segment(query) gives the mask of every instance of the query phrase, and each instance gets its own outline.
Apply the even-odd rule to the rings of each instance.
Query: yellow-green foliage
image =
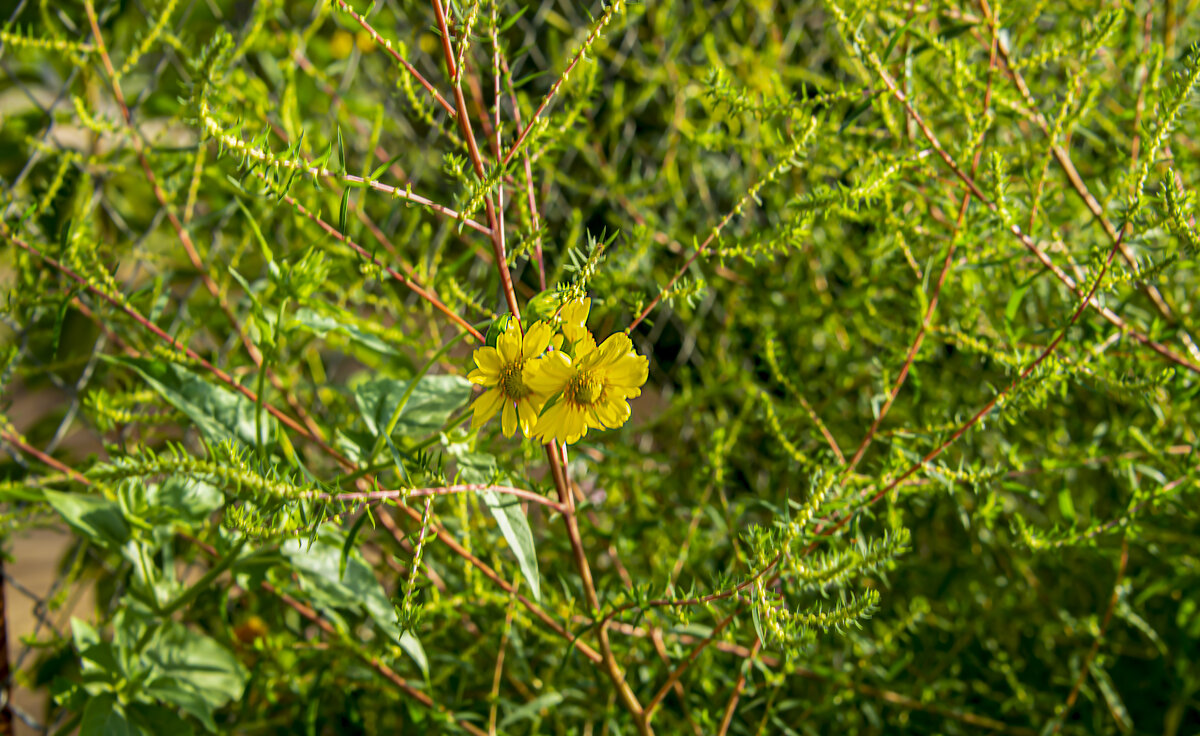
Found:
[[[1200,588],[1196,577],[1200,330],[1197,222],[1200,57],[1197,3],[879,2],[852,0],[601,2],[282,0],[27,0],[0,13],[0,276],[3,282],[0,525],[5,535],[7,601],[20,592],[21,532],[53,524],[74,540],[50,611],[89,586],[94,606],[9,646],[19,682],[54,695],[38,713],[0,708],[0,733],[15,716],[58,733],[113,734],[1194,734],[1200,725]],[[584,436],[565,447],[535,441],[574,407],[595,407]],[[475,381],[503,400],[474,416]],[[514,350],[547,339],[549,353]]]

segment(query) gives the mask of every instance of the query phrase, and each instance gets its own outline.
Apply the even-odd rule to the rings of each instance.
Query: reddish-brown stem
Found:
[[[126,314],[169,346],[181,352],[224,384],[257,404],[258,398],[255,392],[234,380],[231,376],[202,357],[190,348],[169,335],[123,301],[96,287],[68,267],[12,234],[6,231],[0,234],[14,244],[37,257],[86,289]],[[331,447],[320,437],[311,433],[294,419],[272,405],[263,402],[263,408],[282,423],[315,443],[333,457],[349,465],[350,461]]]
[[[1069,151],[1055,141],[1051,141],[1051,153],[1059,164],[1074,190],[1100,224],[1111,241],[1116,241],[1118,234],[1116,229],[1104,214],[1103,207],[1090,191],[1072,162]],[[1027,102],[1033,102],[1033,96],[1020,71],[1012,62],[1008,47],[1002,41],[999,46],[1000,58],[1004,65],[1007,75]],[[1139,121],[1144,103],[1144,91],[1145,76],[1141,75],[1138,99],[1135,107],[1134,130],[1131,148],[1132,159],[1134,168],[1139,157],[1140,137]],[[1178,322],[1164,298],[1153,284],[1144,282],[1141,286],[1158,311],[1171,323]],[[1050,130],[1048,122],[1035,103],[1030,105],[1026,117],[1036,124],[1044,135],[1049,135]],[[1187,332],[1181,329],[1181,338],[1194,358],[1200,354],[1200,350]],[[996,31],[995,19],[985,0],[980,0],[983,13],[994,35]],[[1131,265],[1136,265],[1136,259],[1123,242],[1120,251],[1124,260]],[[1148,9],[1144,26],[1144,39],[1148,41],[1153,11],[1153,5]],[[1132,335],[1162,354],[1161,350],[1143,340],[1136,332]]]
[[[753,664],[761,648],[761,640],[756,638],[750,652],[748,664],[739,675],[730,698],[727,704],[717,736],[725,736],[730,726],[742,691],[746,683],[748,670]]]
[[[312,221],[330,236],[345,244],[361,256],[383,269],[390,276],[411,290],[445,315],[480,343],[484,342],[484,336],[474,327],[463,318],[448,308],[438,297],[418,284],[410,277],[401,274],[393,268],[381,262],[372,254],[349,238],[318,216],[312,213],[289,195],[284,195],[283,200],[294,207],[299,213]]]
[[[601,609],[588,560],[582,544],[573,497],[569,489],[570,483],[565,466],[554,444],[547,444],[544,448],[550,464],[552,475],[560,502],[568,509],[563,517],[569,541],[581,579],[586,602],[593,614]],[[639,732],[643,736],[649,736],[653,733],[642,707],[623,675],[612,651],[606,624],[608,617],[597,623],[597,635],[605,669],[615,687],[623,705],[633,716]]]
[[[1035,736],[1035,732],[1029,729],[1011,726],[987,717],[953,710],[922,702],[899,693],[852,681],[841,681],[820,673],[799,666],[790,666],[786,673],[812,680],[832,682],[837,686],[847,688],[869,697],[877,698],[898,707],[937,715],[995,733],[1011,734],[1015,736]],[[661,629],[640,627],[621,623],[611,623],[610,628],[620,633],[631,636],[654,638],[662,634]],[[745,659],[752,657],[755,650],[730,642],[714,642],[711,648]],[[785,663],[769,655],[761,655],[758,660],[764,665],[771,668],[783,667]],[[697,637],[685,634],[670,634],[677,642],[690,645],[699,641]]]
[[[572,71],[593,43],[603,27],[619,7],[621,0],[610,0],[612,4],[601,19],[593,28],[584,41],[579,49],[547,93],[527,124],[523,127],[504,158],[502,164],[507,165],[522,145],[539,118],[546,109]]]
[[[943,287],[947,279],[957,245],[958,235],[962,230],[972,194],[968,191],[962,198],[955,227],[955,237],[951,238],[943,265],[920,327],[911,345],[904,364],[887,399],[845,469],[844,474],[852,473],[867,450],[904,384],[933,319]],[[993,75],[996,66],[998,41],[996,30],[993,25],[988,77],[982,104],[982,116],[986,117],[991,104]],[[976,143],[970,176],[975,176],[982,154],[983,142],[982,138]],[[910,115],[909,120],[915,119]]]
[[[255,393],[237,383],[228,375],[170,336],[137,312],[106,293],[97,289],[62,264],[5,231],[4,236],[19,247],[35,255],[90,291],[127,314],[138,323],[172,347],[183,352],[225,384],[238,391],[252,401],[258,401]],[[603,660],[600,654],[575,637],[537,605],[517,593],[515,587],[504,580],[491,568],[460,545],[436,522],[433,527],[438,534],[437,538],[479,570],[490,580],[509,593],[515,595],[518,601],[552,630],[572,643],[587,658],[598,663]],[[295,431],[313,441],[327,454],[345,468],[353,469],[355,464],[322,441],[309,435],[305,429],[270,405],[265,403],[263,408]],[[68,472],[62,464],[35,451],[35,457],[64,472]],[[401,507],[405,513],[419,523],[421,514],[408,507]],[[359,484],[370,488],[370,482],[361,478]],[[398,530],[388,529],[395,535],[403,536]]]
[[[481,182],[488,176],[475,139],[458,76],[454,52],[451,46],[446,17],[441,0],[433,0],[433,5],[440,32],[443,51],[449,74],[456,82],[454,90],[460,128],[467,143],[469,155],[478,178]],[[520,311],[513,285],[511,274],[507,266],[507,258],[504,248],[504,239],[493,200],[490,194],[483,196],[491,233],[494,253],[503,291],[512,317],[520,327]]]
[[[551,617],[539,606],[517,592],[516,587],[504,579],[489,566],[457,542],[442,525],[435,520],[430,523],[437,540],[445,544],[453,552],[467,561],[477,569],[486,577],[507,593],[513,595],[521,605],[558,635],[572,643],[585,657],[596,663],[603,662],[603,657],[588,645],[573,635]],[[418,524],[421,520],[421,513],[407,505],[398,508],[412,520]],[[403,538],[403,534],[397,529],[388,528],[398,540]]]
[[[24,442],[14,431],[10,431],[6,428],[0,428],[0,438],[46,465],[66,474],[82,484],[88,486],[93,485],[90,480],[67,466]],[[429,708],[444,712],[428,695],[414,688],[393,670],[377,658],[372,657],[354,649],[357,654],[374,669],[408,695]],[[338,636],[335,629],[311,608],[276,588],[264,580],[261,585],[263,589],[280,597],[283,602],[320,628],[327,634],[336,637]],[[486,736],[483,731],[466,722],[458,722],[464,729],[477,736]],[[216,550],[203,542],[189,538],[211,556],[216,556]],[[0,612],[4,603],[0,600]]]
[[[70,467],[30,445],[11,427],[0,427],[0,439],[16,448],[25,454],[85,485],[90,485],[90,480]]]
[[[370,34],[375,42],[386,50],[389,55],[421,84],[434,98],[437,102],[452,118],[458,116],[456,110],[437,91],[428,80],[395,50],[392,43],[384,38],[370,25],[366,19],[354,11],[345,0],[334,0],[338,7],[349,15]]]
[[[670,690],[673,684],[678,681],[683,673],[715,639],[720,633],[736,616],[741,611],[735,611],[717,623],[710,634],[700,641],[689,653],[686,659],[673,669],[664,683],[645,707],[644,717],[647,722],[651,719],[655,711]]]
[[[453,716],[424,692],[415,688],[411,684],[378,658],[361,651],[356,647],[349,647],[353,652],[379,674],[406,694],[426,707],[437,712]],[[275,595],[304,618],[318,627],[327,635],[335,638],[340,638],[336,629],[326,621],[313,609],[276,588],[268,582],[264,581],[260,584],[264,590]],[[487,736],[486,732],[469,722],[454,718],[457,725],[474,736]]]
[[[1018,386],[1043,362],[1054,352],[1085,310],[1103,281],[1116,254],[1124,234],[1128,230],[1123,229],[1121,235],[1108,253],[1099,272],[1086,296],[1072,314],[1066,325],[1062,327],[1050,344],[1013,381],[1007,388],[1000,392],[957,429],[951,437],[944,441],[871,497],[863,504],[845,514],[836,522],[818,530],[819,535],[826,536],[841,528],[862,509],[875,503],[926,464],[937,457],[987,415],[1009,394]],[[818,542],[813,542],[808,549],[813,550]]]
[[[1074,706],[1084,681],[1089,673],[1091,664],[1098,653],[1113,615],[1115,607],[1120,597],[1120,587],[1124,577],[1128,560],[1128,541],[1123,536],[1117,573],[1112,592],[1098,633],[1087,655],[1081,665],[1079,673],[1068,696],[1060,714],[1056,718],[1054,727],[1051,734],[1057,734]]]
[[[199,274],[206,288],[216,301],[230,323],[256,367],[263,369],[263,356],[245,331],[203,262],[189,234],[168,202],[147,159],[140,133],[133,124],[132,114],[127,105],[104,42],[92,2],[87,0],[85,8],[96,44],[96,48],[109,76],[111,89],[121,111],[124,123],[131,133],[130,137],[142,169],[158,203],[165,213],[183,247],[188,258]],[[282,393],[293,410],[313,436],[323,439],[323,432],[291,391],[287,390],[276,374],[267,367],[266,373],[274,388]]]
[[[973,196],[994,212],[999,208],[996,204],[984,196],[972,178],[963,172],[940,144],[933,132],[884,69],[878,67],[877,72],[890,91],[904,106],[934,149],[958,178],[962,180]],[[1128,333],[1132,337],[1169,360],[1196,373],[1200,373],[1200,366],[1130,327],[1117,314],[1093,301],[1094,291],[1084,301],[1084,305],[1093,307],[1111,323]],[[1076,296],[1084,297],[1075,287],[1074,281],[1052,262],[1030,237],[1014,223],[1008,226],[1008,230],[1064,283],[1069,287]],[[1123,243],[1122,232],[1114,240],[1114,247],[1119,251]]]
[[[533,182],[532,167],[528,152],[523,152],[522,156],[524,165],[527,203],[530,219],[530,226],[533,233],[535,260],[538,269],[539,287],[542,291],[546,289],[546,277],[540,229],[539,213],[534,190]],[[522,122],[519,103],[515,91],[511,85],[511,76],[506,57],[498,50],[499,62],[502,70],[504,79],[508,85],[508,91],[513,111],[514,124],[521,128]]]
[[[560,513],[566,514],[566,508],[560,503],[528,490],[506,486],[482,484],[460,484],[433,488],[427,488],[407,490],[385,490],[341,493],[337,494],[314,494],[314,497],[340,501],[368,501],[391,500],[413,497],[419,497],[490,491],[519,498],[551,508]]]

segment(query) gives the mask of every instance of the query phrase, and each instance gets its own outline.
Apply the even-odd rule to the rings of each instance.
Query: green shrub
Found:
[[[688,733],[1188,734],[1200,730],[1200,579],[1197,572],[1197,236],[1191,194],[1199,176],[1194,3],[1072,3],[668,2],[636,4],[324,0],[40,2],[12,7],[0,34],[4,313],[3,516],[13,565],[24,529],[65,524],[74,534],[61,582],[93,590],[95,607],[33,637],[15,682],[53,695],[34,720],[61,734]],[[53,390],[53,404],[15,414],[18,397]]]

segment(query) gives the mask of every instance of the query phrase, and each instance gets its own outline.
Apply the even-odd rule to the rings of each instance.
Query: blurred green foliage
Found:
[[[1200,378],[1194,190],[1200,177],[1195,1],[874,3],[867,0],[666,2],[601,7],[565,0],[450,4],[442,32],[438,2],[242,0],[18,0],[0,14],[0,167],[3,251],[3,520],[10,553],[29,527],[67,525],[74,533],[52,619],[75,587],[92,586],[96,607],[39,634],[15,681],[52,694],[45,713],[25,714],[52,733],[504,733],[1187,734],[1200,732],[1200,524],[1195,509]],[[597,336],[626,329],[650,362],[650,379],[628,425],[568,448],[567,478],[535,443],[469,427],[468,351],[510,306],[503,271],[524,314],[546,316],[565,298],[588,295]]]

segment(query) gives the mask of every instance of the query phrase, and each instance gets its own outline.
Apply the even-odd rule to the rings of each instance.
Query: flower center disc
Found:
[[[576,376],[572,381],[568,390],[568,396],[574,403],[582,405],[589,405],[596,402],[603,392],[604,387],[602,382],[589,371]]]
[[[522,373],[524,361],[520,361],[506,364],[501,370],[499,384],[502,392],[510,399],[518,400],[528,395],[529,391],[522,379]]]

